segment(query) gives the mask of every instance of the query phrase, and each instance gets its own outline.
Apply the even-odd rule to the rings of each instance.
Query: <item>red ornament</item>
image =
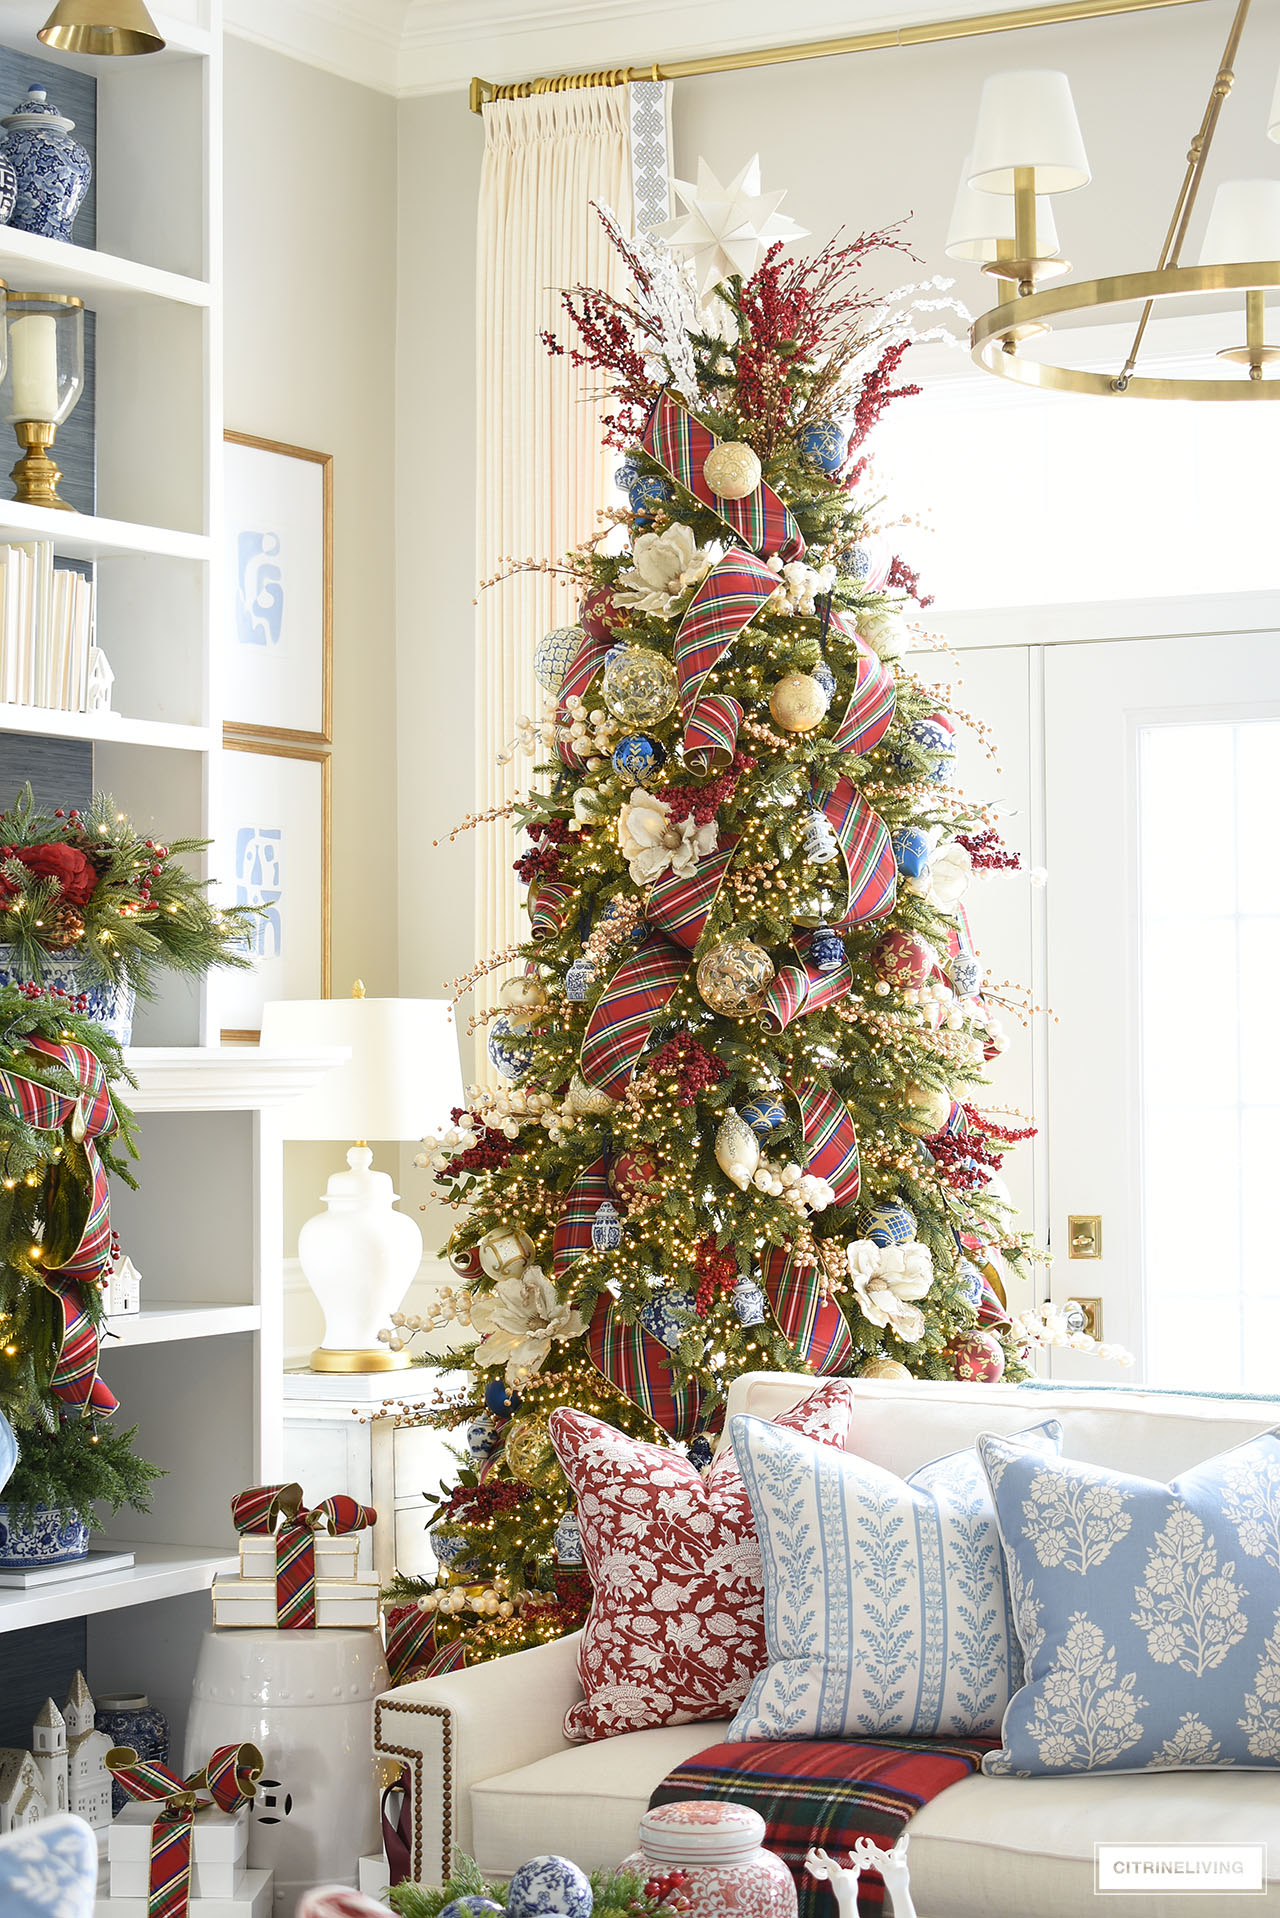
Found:
[[[873,968],[880,979],[898,988],[918,988],[926,982],[935,964],[935,955],[923,940],[901,929],[895,929],[884,934],[872,949],[871,957]]]
[[[990,1383],[999,1382],[1005,1370],[1005,1358],[1003,1348],[993,1334],[981,1329],[974,1329],[955,1340],[949,1350],[954,1377],[961,1382]]]
[[[655,1160],[650,1156],[633,1152],[624,1152],[614,1160],[610,1169],[610,1182],[616,1195],[623,1200],[656,1190],[657,1168]]]
[[[448,1252],[448,1262],[455,1272],[465,1277],[477,1276],[483,1271],[477,1245],[466,1248],[461,1248]]]
[[[581,603],[578,622],[589,638],[600,639],[611,636],[616,622],[617,610],[613,604],[612,596],[606,589],[598,588],[587,595]]]

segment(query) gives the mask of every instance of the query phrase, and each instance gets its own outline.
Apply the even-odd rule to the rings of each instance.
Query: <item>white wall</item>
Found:
[[[397,991],[396,590],[393,510],[395,478],[396,103],[388,97],[229,36],[226,43],[225,265],[226,269],[226,420],[228,427],[333,453],[335,503],[333,977],[336,992],[358,974],[372,995]],[[313,1211],[334,1155],[330,1147],[290,1147],[285,1243],[292,1251],[299,1223]],[[319,1315],[305,1291],[290,1301],[289,1344],[307,1349],[319,1339]]]

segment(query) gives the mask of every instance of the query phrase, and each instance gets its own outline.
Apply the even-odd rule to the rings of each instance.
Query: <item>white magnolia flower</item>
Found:
[[[922,1312],[912,1301],[925,1296],[933,1283],[932,1257],[928,1248],[917,1241],[881,1248],[868,1241],[855,1241],[846,1248],[846,1258],[851,1280],[851,1290],[864,1316],[874,1325],[891,1329],[904,1343],[914,1343],[924,1335],[925,1323]]]
[[[489,1293],[472,1295],[471,1322],[482,1338],[473,1355],[473,1364],[481,1368],[503,1363],[507,1385],[517,1385],[522,1377],[538,1370],[547,1357],[552,1341],[577,1338],[586,1328],[582,1315],[560,1300],[555,1286],[537,1265],[527,1266],[519,1276],[501,1279]]]
[[[958,904],[968,887],[972,874],[972,859],[967,850],[957,840],[953,839],[946,842],[933,853],[928,866],[929,896],[932,902],[945,912]]]
[[[618,818],[619,847],[628,862],[631,879],[638,885],[650,885],[668,870],[685,877],[696,869],[699,860],[716,849],[718,828],[714,819],[700,826],[690,817],[678,822],[673,820],[668,806],[659,796],[637,787]]]
[[[676,522],[660,533],[641,533],[633,541],[632,566],[620,575],[618,584],[623,590],[613,589],[615,604],[666,617],[676,599],[688,589],[701,583],[715,562],[711,548],[698,548],[692,529]]]

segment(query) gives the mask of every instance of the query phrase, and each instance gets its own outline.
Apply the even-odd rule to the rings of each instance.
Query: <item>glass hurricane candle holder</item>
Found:
[[[7,361],[0,390],[0,402],[24,453],[11,472],[19,502],[75,512],[56,490],[62,475],[50,452],[58,429],[81,397],[84,383],[84,309],[82,300],[70,295],[8,291],[6,314]]]

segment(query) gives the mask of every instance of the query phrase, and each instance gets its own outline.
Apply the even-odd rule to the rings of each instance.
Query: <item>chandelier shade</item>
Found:
[[[1014,198],[980,191],[969,184],[972,168],[971,154],[965,161],[953,206],[945,247],[947,258],[986,265],[1012,255],[1015,237]],[[1056,258],[1061,252],[1050,198],[1041,195],[1036,202],[1036,226],[1038,249],[1048,258]]]
[[[1015,70],[989,76],[984,85],[971,159],[970,186],[987,193],[1013,195],[1019,173],[1030,172],[1037,195],[1070,191],[1087,184],[1091,175],[1067,75],[1053,70]]]
[[[1280,180],[1248,179],[1225,181],[1218,185],[1200,253],[1200,265],[1216,266],[1238,261],[1280,260]]]
[[[58,51],[96,56],[126,56],[147,54],[162,50],[165,43],[142,0],[60,0],[37,36],[42,43]]]

